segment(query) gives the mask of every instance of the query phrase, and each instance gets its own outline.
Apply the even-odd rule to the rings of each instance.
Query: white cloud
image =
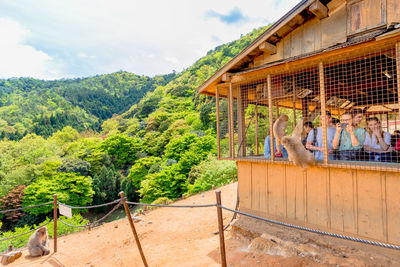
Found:
[[[35,1],[25,0],[3,0],[0,4],[0,17],[8,16],[19,23],[16,32],[12,43],[20,45],[28,45],[37,52],[43,51],[42,57],[37,58],[42,65],[41,72],[46,73],[45,68],[55,69],[50,63],[56,64],[62,76],[85,76],[116,71],[122,69],[139,74],[152,75],[170,72],[174,69],[178,71],[188,67],[216,46],[234,40],[256,28],[277,20],[300,0],[229,0],[214,1],[210,0],[196,1],[173,0],[165,1],[119,0],[112,1],[106,0],[89,1],[85,0],[56,1],[50,0],[39,0]],[[215,14],[226,15],[232,14],[232,9],[241,13],[246,19],[234,24],[223,23],[218,17],[206,17],[211,9]]]
[[[15,21],[8,19],[0,18],[0,36],[4,37],[0,41],[0,77],[4,78],[13,77],[31,77],[45,79],[59,78],[61,76],[52,68],[51,64],[54,59],[44,52],[36,49],[34,47],[24,44],[26,35],[29,35],[29,31],[25,29]]]

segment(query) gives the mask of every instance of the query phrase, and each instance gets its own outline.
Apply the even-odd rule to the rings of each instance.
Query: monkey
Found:
[[[275,139],[276,147],[276,154],[278,155],[282,155],[281,146],[282,143],[281,142],[282,137],[285,135],[285,130],[287,126],[288,120],[289,119],[287,115],[283,114],[284,115],[280,115],[278,119],[275,122],[273,126],[273,131]]]
[[[286,149],[288,153],[288,159],[298,166],[302,167],[304,169],[311,166],[315,164],[315,159],[314,154],[305,149],[305,148],[301,141],[301,134],[303,130],[303,125],[304,119],[302,118],[296,126],[291,136],[284,136],[282,135],[275,138],[279,138],[281,143]],[[274,124],[274,135],[284,133],[287,124],[284,120],[280,120],[281,116]],[[280,132],[275,130],[276,129],[284,129]]]
[[[50,254],[47,227],[45,227],[45,226],[38,229],[33,233],[28,242],[28,249],[31,256],[41,256]]]

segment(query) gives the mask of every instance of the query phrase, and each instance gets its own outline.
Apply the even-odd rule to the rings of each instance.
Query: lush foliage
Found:
[[[0,243],[0,251],[4,251],[11,245],[15,248],[19,248],[26,245],[30,237],[33,233],[31,234],[26,234],[16,238],[7,240]],[[27,232],[38,227],[39,226],[45,224],[51,220],[47,218],[46,220],[39,225],[35,225],[31,226],[17,227],[13,231],[1,232],[0,235],[0,239],[10,237],[16,236]],[[81,214],[77,214],[72,216],[74,218],[69,218],[62,216],[60,218],[67,223],[73,225],[86,225],[89,221],[82,218]],[[76,232],[81,230],[85,228],[75,228],[65,225],[61,223],[57,223],[57,236],[63,235]],[[50,222],[47,226],[49,236],[53,238],[54,230],[54,222]]]

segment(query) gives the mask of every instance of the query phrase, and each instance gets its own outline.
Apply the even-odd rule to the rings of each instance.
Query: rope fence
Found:
[[[70,206],[56,200],[58,196],[54,195],[54,201],[26,207],[0,211],[1,214],[13,211],[28,209],[51,204],[53,203],[54,207],[53,214],[54,218],[48,222],[36,228],[24,233],[14,236],[0,239],[0,242],[12,239],[31,233],[44,226],[54,221],[54,252],[57,252],[57,221],[59,221],[65,225],[75,228],[81,228],[88,227],[90,228],[103,221],[119,208],[123,204],[127,216],[141,256],[144,266],[148,266],[147,262],[142,249],[132,218],[128,205],[135,205],[159,207],[182,208],[194,208],[217,207],[217,214],[219,231],[215,233],[219,233],[220,245],[221,265],[226,266],[225,244],[224,237],[224,231],[231,222],[224,228],[223,223],[222,210],[233,212],[235,216],[238,214],[270,223],[283,226],[314,233],[361,243],[393,249],[400,250],[400,246],[374,241],[372,241],[355,237],[347,236],[295,225],[266,218],[239,211],[238,208],[238,200],[235,209],[228,208],[221,205],[221,193],[218,189],[216,192],[216,203],[196,205],[178,205],[156,204],[134,202],[128,201],[123,192],[120,193],[121,198],[111,202],[97,205],[78,207]],[[73,209],[87,209],[108,206],[116,204],[108,213],[101,218],[91,223],[83,225],[72,225],[57,217],[57,204]]]

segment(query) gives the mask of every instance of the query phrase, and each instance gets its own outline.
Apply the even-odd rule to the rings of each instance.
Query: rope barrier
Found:
[[[253,215],[236,210],[231,209],[220,205],[216,205],[216,206],[226,210],[240,214],[245,216],[275,224],[306,231],[325,235],[352,241],[363,243],[371,245],[379,246],[393,249],[400,250],[400,246],[393,245],[379,242],[362,239],[338,234],[331,233],[300,226],[295,225],[274,220],[268,219],[254,215]]]
[[[4,238],[2,239],[0,239],[0,242],[5,241],[7,240],[16,238],[24,235],[35,231],[40,228],[52,222],[54,220],[50,220],[50,221],[34,229],[24,233],[20,234],[16,236]]]
[[[96,224],[104,220],[109,216],[122,205],[122,202],[119,200],[118,199],[119,203],[118,204],[114,206],[112,210],[107,213],[106,215],[99,219],[91,223],[89,223],[85,225],[72,225],[65,222],[60,218],[58,218],[59,221],[68,226],[75,228],[91,227]]]
[[[59,204],[67,207],[73,209],[86,209],[102,207],[111,205],[119,202],[120,200],[121,199],[118,199],[114,200],[114,201],[102,204],[89,206],[84,206],[80,207],[70,206],[66,204],[62,203],[58,201],[56,202]]]
[[[132,205],[141,205],[146,206],[163,207],[167,207],[184,208],[193,208],[210,207],[214,207],[217,205],[215,204],[194,205],[169,205],[155,204],[141,203],[135,202],[131,202],[127,201],[126,203]]]
[[[2,210],[1,209],[0,214],[3,214],[9,212],[21,210],[32,208],[33,208],[46,205],[52,204],[54,202],[46,202],[48,203],[44,203],[36,205],[25,207],[13,209],[6,210]]]

